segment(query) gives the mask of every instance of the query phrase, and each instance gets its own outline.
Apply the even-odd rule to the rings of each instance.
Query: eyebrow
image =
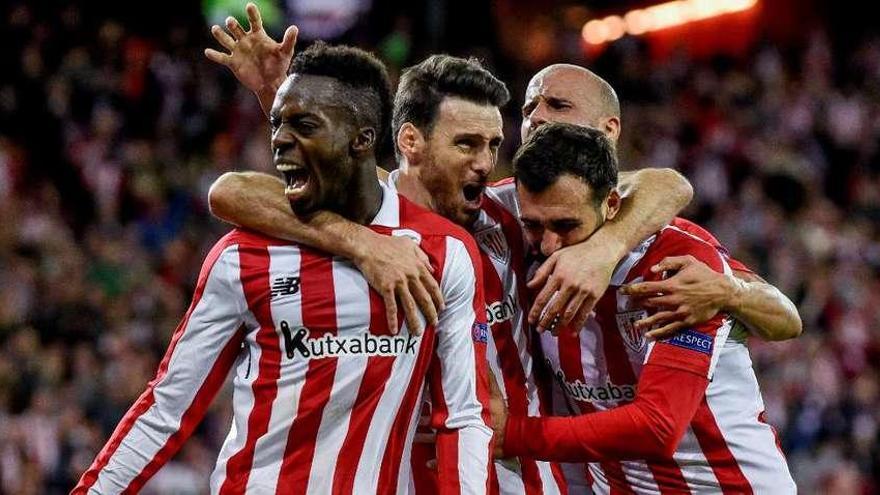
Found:
[[[503,136],[486,136],[482,134],[478,133],[462,133],[453,135],[453,139],[457,140],[462,139],[474,139],[482,141],[487,141],[491,142],[497,140],[503,140]]]

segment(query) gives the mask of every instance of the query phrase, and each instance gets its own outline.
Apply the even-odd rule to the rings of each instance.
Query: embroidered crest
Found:
[[[636,310],[619,313],[616,316],[618,329],[627,348],[636,353],[640,352],[645,348],[646,340],[643,332],[635,328],[634,323],[648,316],[647,310]]]
[[[483,251],[487,253],[491,258],[503,264],[509,263],[510,259],[510,250],[506,239],[502,231],[500,223],[475,233],[474,236]]]

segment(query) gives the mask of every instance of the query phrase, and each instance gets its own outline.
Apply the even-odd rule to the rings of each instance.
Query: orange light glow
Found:
[[[599,19],[592,19],[584,25],[582,31],[582,37],[589,44],[598,45],[616,40],[625,34],[638,35],[730,13],[747,10],[755,6],[758,0],[676,0],[641,9],[636,9],[628,12],[622,16],[614,15]]]

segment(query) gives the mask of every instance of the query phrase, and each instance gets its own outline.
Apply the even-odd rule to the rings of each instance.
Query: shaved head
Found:
[[[588,69],[573,64],[553,64],[539,71],[530,81],[526,93],[523,109],[523,122],[521,130],[523,140],[539,126],[546,122],[562,122],[587,127],[597,128],[605,133],[615,143],[620,133],[620,104],[615,91],[609,83]]]

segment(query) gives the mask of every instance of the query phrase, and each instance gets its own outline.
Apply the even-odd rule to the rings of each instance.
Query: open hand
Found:
[[[378,292],[384,301],[389,329],[392,333],[397,333],[398,329],[397,315],[399,302],[404,314],[406,323],[411,333],[419,335],[424,331],[419,319],[420,311],[428,325],[436,325],[438,321],[438,314],[444,307],[443,297],[439,285],[432,275],[433,268],[428,257],[417,244],[408,238],[383,235],[368,230],[366,236],[361,242],[363,254],[353,261],[366,278],[371,287]]]
[[[216,25],[211,28],[212,35],[228,53],[209,48],[205,50],[206,57],[216,63],[228,67],[243,85],[258,94],[270,92],[272,98],[286,77],[286,73],[293,56],[298,30],[296,26],[288,26],[280,44],[274,41],[263,28],[259,9],[252,3],[248,3],[246,7],[250,28],[246,32],[236,19],[230,16],[226,20],[227,31]]]
[[[635,328],[641,330],[653,329],[647,332],[646,336],[653,339],[668,337],[683,329],[709,320],[721,311],[735,287],[732,277],[715,271],[702,262],[689,255],[665,258],[650,269],[653,273],[676,272],[672,276],[663,280],[635,283],[621,288],[622,293],[636,298],[640,306],[658,310],[654,314],[635,322]]]
[[[540,267],[528,284],[529,288],[543,287],[535,299],[529,314],[529,322],[537,325],[538,331],[550,330],[555,336],[559,329],[567,326],[577,333],[584,325],[596,303],[606,290],[618,260],[611,258],[601,246],[595,246],[588,240],[583,243],[563,248],[552,254]]]

